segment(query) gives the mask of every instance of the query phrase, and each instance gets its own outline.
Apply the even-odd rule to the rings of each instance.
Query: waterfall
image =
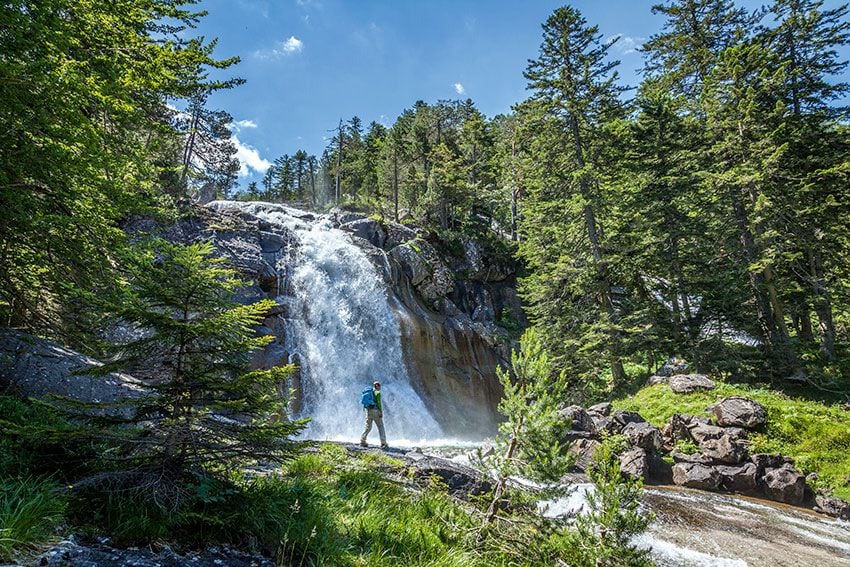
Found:
[[[440,427],[411,385],[403,357],[399,320],[390,303],[389,292],[379,272],[363,250],[354,244],[349,233],[333,228],[327,218],[314,216],[285,206],[265,203],[218,202],[216,208],[234,208],[259,218],[293,235],[297,242],[292,257],[287,260],[286,281],[278,301],[288,306],[285,338],[287,350],[298,355],[301,376],[302,414],[312,420],[304,435],[310,439],[358,440],[364,426],[364,414],[360,401],[360,392],[375,380],[381,381],[385,423],[389,444],[407,444],[440,438],[442,434]],[[377,432],[374,427],[368,441],[377,443]]]

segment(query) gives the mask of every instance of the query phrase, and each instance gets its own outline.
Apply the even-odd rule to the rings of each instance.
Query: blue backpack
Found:
[[[376,407],[374,396],[373,388],[370,387],[362,391],[361,398],[361,403],[364,408],[372,408]]]

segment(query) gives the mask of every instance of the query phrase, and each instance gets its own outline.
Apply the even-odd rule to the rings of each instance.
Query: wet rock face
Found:
[[[731,426],[752,429],[764,426],[767,420],[767,414],[765,408],[755,401],[748,398],[735,396],[725,398],[713,406],[712,411],[719,426]]]
[[[715,382],[705,375],[701,374],[680,374],[669,377],[669,383],[671,388],[674,392],[683,394],[695,392],[699,390],[713,390],[716,386]]]

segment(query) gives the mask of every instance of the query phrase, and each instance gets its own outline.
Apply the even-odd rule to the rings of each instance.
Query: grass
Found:
[[[31,477],[17,479],[10,478],[0,481],[0,562],[10,562],[24,559],[28,554],[42,549],[53,540],[57,527],[64,518],[66,501],[58,484],[50,479]]]
[[[745,396],[760,402],[767,409],[768,421],[765,429],[750,433],[752,453],[779,453],[794,458],[797,467],[804,473],[818,473],[817,487],[829,488],[838,497],[850,501],[850,412],[843,410],[840,405],[792,397],[770,389],[718,383],[718,387],[711,391],[702,391],[690,394],[675,394],[668,386],[660,384],[643,388],[630,397],[614,400],[614,407],[638,412],[653,425],[663,426],[674,413],[687,413],[695,415],[711,415],[705,410],[708,406],[728,396]]]

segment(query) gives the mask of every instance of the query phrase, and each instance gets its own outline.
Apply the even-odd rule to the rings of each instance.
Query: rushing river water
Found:
[[[712,493],[674,487],[646,487],[642,500],[646,508],[654,513],[655,519],[647,532],[636,539],[635,544],[651,549],[653,559],[662,567],[692,566],[697,567],[837,567],[850,565],[850,523],[839,521],[802,509],[744,497]],[[571,515],[581,511],[585,502],[584,492],[593,488],[587,483],[578,483],[574,492],[566,498],[543,505],[543,513],[552,516]]]

